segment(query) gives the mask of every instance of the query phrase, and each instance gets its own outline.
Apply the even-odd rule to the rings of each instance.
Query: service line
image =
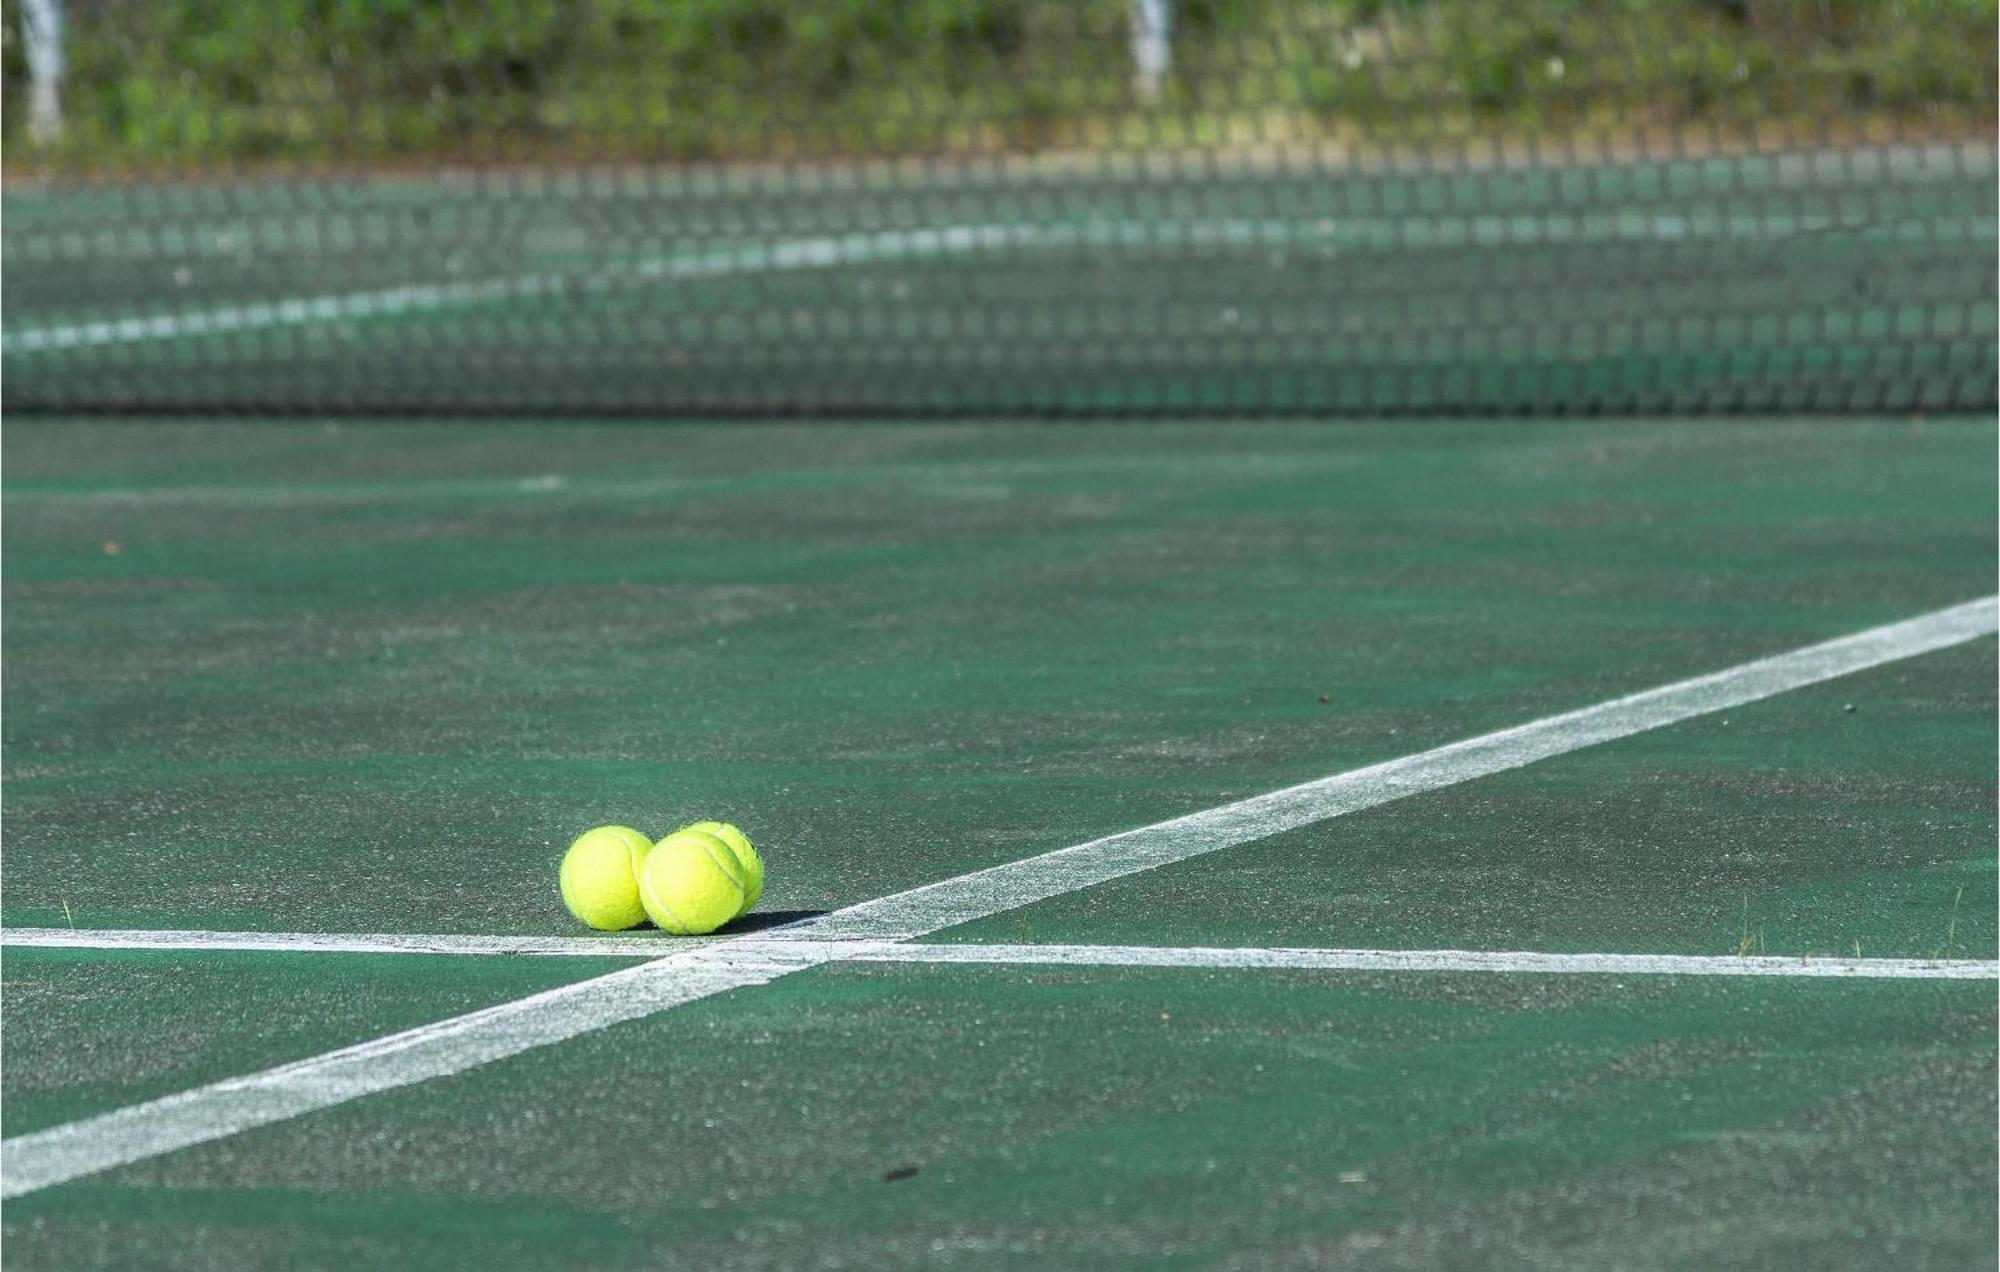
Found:
[[[1489,972],[1521,974],[1730,976],[1880,979],[2000,979],[2000,961],[1945,958],[1858,958],[1823,956],[1713,955],[1505,951],[957,943],[928,944],[866,939],[814,940],[788,936],[678,938],[658,934],[541,938],[470,935],[264,933],[134,929],[19,928],[0,930],[0,946],[103,951],[350,953],[474,956],[568,956],[655,959],[726,942],[734,959],[780,961],[802,957],[831,961],[1135,968],[1318,970],[1381,972]]]

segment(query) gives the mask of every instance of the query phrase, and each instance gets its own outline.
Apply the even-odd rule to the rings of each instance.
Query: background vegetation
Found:
[[[93,166],[399,159],[445,155],[696,158],[882,154],[1316,138],[1424,146],[1480,134],[1517,137],[1703,126],[1727,135],[1884,129],[1930,136],[1990,129],[1993,115],[1996,0],[1177,0],[1174,72],[1156,103],[1135,92],[1127,51],[1128,0],[238,0],[68,0],[66,134],[52,147],[26,144],[20,4],[5,0],[5,142],[10,160]]]

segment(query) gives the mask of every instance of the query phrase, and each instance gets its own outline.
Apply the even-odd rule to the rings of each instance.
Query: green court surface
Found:
[[[1993,835],[1993,650],[1974,646],[1943,652],[1274,837],[1226,859],[1199,858],[953,929],[952,940],[1256,946],[1525,949],[1570,952],[1614,949],[1695,954],[1733,952],[1745,943],[1772,954],[1936,956],[1949,940],[1958,953],[1994,958],[1994,859],[1977,848]]]
[[[1882,1252],[1908,1252],[1933,1266],[1975,1266],[1991,1253],[1992,985],[1838,984],[1770,991],[1731,982],[1629,984],[1597,978],[1384,980],[1239,972],[1117,974],[926,968],[817,972],[425,1086],[400,1091],[11,1202],[9,1246],[32,1263],[119,1262],[145,1248],[205,1267],[379,1259],[436,1265],[1040,1266],[1302,1266],[1364,1260],[1371,1266],[1876,1266]]]
[[[402,1266],[1988,1268],[1995,1262],[1995,647],[1990,603],[1943,638],[1557,752],[1254,832],[1223,827],[1228,806],[1292,785],[1406,757],[1980,600],[1994,591],[1997,451],[1991,419],[1897,417],[1739,420],[778,424],[33,419],[10,422],[5,451],[5,1243],[18,1267]],[[659,832],[707,816],[744,825],[771,862],[765,900],[730,938],[554,957],[225,948],[228,933],[585,937],[558,900],[554,866],[570,836],[612,820]],[[1051,964],[1011,947],[1511,952],[1599,957],[1591,971]],[[1179,817],[1220,837],[1141,868],[1027,890],[1018,862]],[[898,929],[853,906],[996,867],[991,892]],[[863,938],[999,949],[994,964],[862,961]],[[90,943],[132,929],[186,930],[189,949]],[[1653,955],[1729,961],[1719,974],[1654,974]],[[657,1009],[603,1004],[701,985]]]
[[[359,955],[337,959],[285,953],[253,956],[198,953],[166,960],[142,951],[16,949],[7,954],[6,987],[10,1025],[6,1046],[6,1131],[21,1134],[411,1026],[537,992],[578,976],[612,969],[615,964],[548,959],[467,959],[448,977],[422,958]]]

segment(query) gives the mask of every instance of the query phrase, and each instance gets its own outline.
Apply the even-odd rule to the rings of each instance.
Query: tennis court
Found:
[[[1530,63],[1567,87],[1489,120],[1489,144],[1411,138],[1355,96],[1320,137],[1232,132],[1247,102],[1229,50],[1317,48],[1336,8],[1385,105],[1433,92],[1459,45],[1415,16],[1299,4],[1183,6],[1163,88],[1125,83],[1150,4],[1077,6],[1104,26],[1061,26],[1031,3],[1004,74],[1159,94],[1154,105],[1036,116],[1063,145],[858,143],[849,125],[903,117],[849,86],[784,134],[800,154],[738,154],[726,129],[667,155],[600,120],[592,162],[560,162],[497,94],[509,130],[376,154],[345,134],[274,161],[179,136],[145,166],[93,111],[90,74],[142,83],[141,38],[120,62],[92,4],[71,11],[67,141],[8,139],[4,273],[5,828],[0,1226],[17,1267],[1993,1267],[1996,1261],[1996,657],[1995,210],[1990,101],[1879,115],[1867,137],[1801,122],[1852,76],[1805,19],[1689,18],[1686,47],[1787,51],[1750,100],[1661,133],[1606,116],[1660,90],[1635,53],[1670,6],[1632,2]],[[588,827],[626,822],[655,836],[708,817],[743,826],[769,863],[763,900],[712,936],[592,932],[564,911],[556,863]],[[910,13],[842,36],[856,66],[924,66]],[[957,45],[967,120],[1014,108]],[[1501,30],[1527,10],[1435,6]],[[790,50],[808,37],[781,24],[743,38]]]

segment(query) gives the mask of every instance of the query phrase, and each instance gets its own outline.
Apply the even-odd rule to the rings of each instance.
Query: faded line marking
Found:
[[[0,1197],[9,1197],[394,1088],[428,1080],[833,960],[843,940],[902,941],[1072,891],[1321,821],[1986,636],[1996,631],[1996,597],[1986,598],[1546,719],[922,887],[770,930],[770,935],[724,942],[249,1076],[233,1079],[0,1142]],[[832,947],[817,951],[798,938],[835,938]]]
[[[531,938],[476,935],[249,933],[172,930],[21,928],[0,931],[3,946],[116,952],[137,950],[493,956],[579,956],[653,959],[676,956],[713,945],[726,945],[733,958],[914,963],[1163,968],[1347,970],[1389,972],[1465,972],[1929,979],[2000,979],[2000,960],[1798,956],[1672,955],[1626,953],[1308,948],[1173,947],[1069,944],[919,944],[880,940],[816,941],[791,937],[678,938],[660,935]]]
[[[213,336],[291,326],[420,314],[525,299],[610,292],[653,282],[814,269],[983,251],[1169,246],[1325,251],[1455,249],[1461,247],[1715,239],[1763,242],[1856,227],[1824,215],[1777,219],[1764,215],[1709,220],[1625,208],[1586,216],[1590,232],[1567,230],[1571,218],[1552,219],[1543,213],[1487,214],[1436,220],[1419,234],[1407,220],[1377,217],[1239,218],[1128,220],[1089,216],[1070,221],[940,225],[753,243],[661,257],[645,257],[593,272],[536,274],[406,285],[365,291],[289,297],[179,313],[34,327],[0,335],[0,353],[13,354]],[[1975,218],[1890,228],[1889,236],[1932,243],[1945,228],[1969,240],[1991,225]]]
[[[278,327],[423,313],[516,300],[606,291],[654,281],[722,276],[737,273],[823,268],[915,253],[965,251],[1012,242],[1009,226],[964,225],[917,231],[892,231],[811,238],[637,261],[613,274],[537,274],[481,280],[412,285],[352,293],[287,298],[185,313],[27,329],[0,336],[0,353],[13,354],[216,335]]]

